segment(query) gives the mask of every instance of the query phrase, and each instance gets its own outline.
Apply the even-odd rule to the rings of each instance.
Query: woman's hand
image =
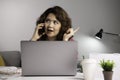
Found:
[[[44,29],[44,23],[39,23],[41,24],[38,24],[35,30],[34,34],[32,38],[32,41],[37,41],[37,39],[38,39],[43,35],[45,34]]]
[[[79,30],[79,26],[77,29],[73,30],[73,28],[69,28],[65,34],[63,36],[63,41],[67,41],[74,36],[74,34]]]

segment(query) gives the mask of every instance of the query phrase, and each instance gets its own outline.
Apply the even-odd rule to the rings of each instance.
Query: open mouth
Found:
[[[47,32],[53,32],[55,30],[53,28],[49,28],[48,27]]]

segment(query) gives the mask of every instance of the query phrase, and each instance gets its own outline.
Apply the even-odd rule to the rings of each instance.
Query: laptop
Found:
[[[39,75],[44,76],[72,76],[76,75],[77,61],[78,49],[77,42],[75,41],[21,41],[21,52],[22,68],[22,75],[25,76],[32,76],[36,75],[41,76]]]

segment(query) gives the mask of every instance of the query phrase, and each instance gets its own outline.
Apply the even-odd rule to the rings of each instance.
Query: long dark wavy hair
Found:
[[[61,28],[56,38],[56,40],[61,41],[63,40],[63,36],[66,31],[70,28],[71,28],[72,24],[71,25],[71,20],[68,15],[66,11],[62,8],[58,6],[53,6],[55,7],[48,8],[38,19],[36,23],[36,25],[41,24],[39,23],[44,23],[47,17],[50,13],[54,14],[57,20],[60,21],[61,25]],[[36,41],[43,40],[47,40],[47,35],[42,35],[44,36],[40,37],[41,38]]]

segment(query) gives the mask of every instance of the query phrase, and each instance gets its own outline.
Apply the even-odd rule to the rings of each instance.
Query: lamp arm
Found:
[[[120,34],[111,33],[107,32],[103,32],[103,33],[113,35],[120,36]]]

